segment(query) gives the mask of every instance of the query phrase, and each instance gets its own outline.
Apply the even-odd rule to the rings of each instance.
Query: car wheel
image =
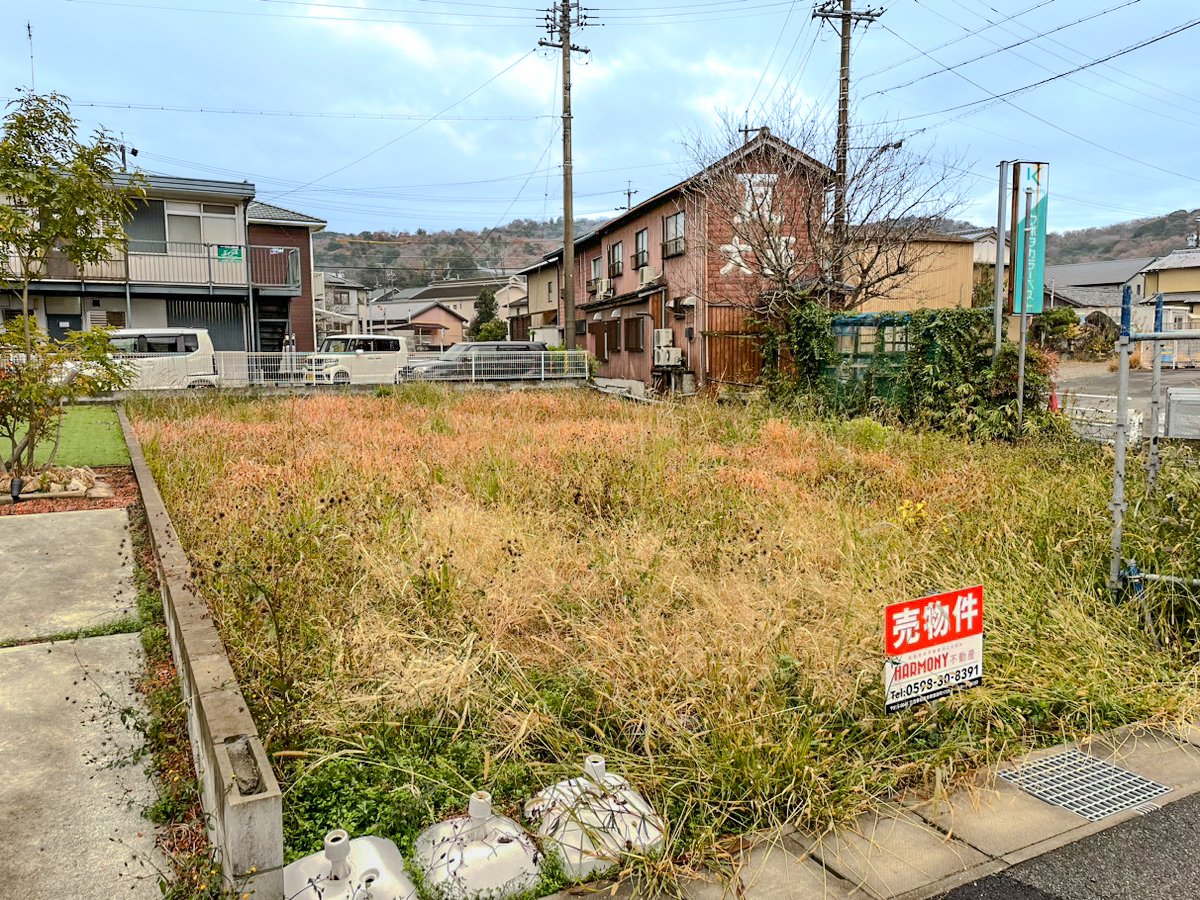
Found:
[[[346,385],[350,383],[350,375],[346,372],[337,372],[333,377],[333,383],[336,385]]]

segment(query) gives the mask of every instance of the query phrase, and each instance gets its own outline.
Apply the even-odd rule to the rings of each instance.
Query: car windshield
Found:
[[[453,346],[442,355],[441,359],[454,359],[466,354],[474,345],[467,343],[461,343]]]
[[[324,340],[321,346],[320,352],[329,353],[348,353],[352,351],[350,349],[351,341],[345,338],[335,338],[331,337]]]

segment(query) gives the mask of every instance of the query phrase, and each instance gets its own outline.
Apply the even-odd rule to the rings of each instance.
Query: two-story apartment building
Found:
[[[218,350],[282,350],[284,335],[296,333],[297,349],[312,348],[311,233],[325,226],[320,220],[277,207],[255,203],[252,183],[143,175],[146,197],[136,202],[125,225],[127,240],[105,261],[80,270],[65,260],[51,260],[44,277],[30,285],[31,309],[37,323],[53,337],[96,326],[137,327],[206,327]],[[20,298],[0,292],[0,310],[6,319],[21,315]],[[115,187],[126,187],[129,178],[123,175]]]

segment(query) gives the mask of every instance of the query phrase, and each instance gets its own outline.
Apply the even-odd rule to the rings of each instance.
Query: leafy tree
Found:
[[[78,270],[111,259],[125,237],[123,226],[135,198],[144,196],[135,177],[129,189],[115,187],[121,145],[107,131],[97,130],[88,141],[81,140],[66,97],[53,93],[41,95],[24,90],[9,104],[0,131],[0,240],[6,252],[0,260],[0,288],[20,295],[23,314],[19,323],[24,338],[18,347],[6,342],[4,381],[6,396],[22,398],[25,436],[22,452],[15,451],[7,464],[23,471],[32,467],[34,446],[56,408],[42,403],[43,394],[34,381],[48,376],[44,366],[51,357],[63,366],[69,360],[57,352],[48,355],[35,335],[29,311],[29,285],[47,276],[51,264],[68,265]],[[61,375],[65,387],[88,384],[90,377]],[[65,346],[83,349],[83,345],[69,343]]]
[[[507,325],[504,321],[497,319],[493,319],[483,324],[479,329],[476,335],[476,339],[482,341],[501,341],[506,339],[508,335]]]
[[[473,340],[482,339],[478,337],[482,325],[496,320],[497,304],[494,291],[484,288],[480,293],[475,305],[476,315],[468,326],[467,333],[468,339]]]
[[[50,341],[44,333],[25,320],[10,319],[0,333],[0,436],[8,440],[10,449],[3,467],[6,472],[25,474],[33,471],[33,455],[36,444],[55,430],[61,435],[61,421],[65,406],[81,396],[121,388],[127,383],[131,371],[128,361],[112,355],[107,334],[103,329],[69,333],[63,341]],[[57,437],[48,464],[52,465],[58,444]]]

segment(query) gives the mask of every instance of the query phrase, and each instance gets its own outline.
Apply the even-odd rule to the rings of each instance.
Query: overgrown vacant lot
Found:
[[[901,432],[861,420],[838,424],[785,421],[761,410],[710,405],[638,406],[591,393],[458,393],[417,385],[385,397],[335,395],[249,400],[223,396],[143,399],[130,412],[284,782],[289,854],[313,852],[329,827],[377,832],[407,844],[420,829],[462,806],[470,789],[489,786],[510,812],[536,788],[576,772],[584,753],[598,751],[639,786],[670,821],[675,859],[710,863],[720,858],[718,837],[789,820],[815,830],[905,788],[931,789],[1015,749],[1138,719],[1194,713],[1196,673],[1180,652],[1155,652],[1140,631],[1133,607],[1113,604],[1104,590],[1110,462],[1099,449],[1066,441],[1016,447]],[[881,681],[883,607],[890,602],[982,582],[987,592],[985,685],[930,707],[884,717]]]

